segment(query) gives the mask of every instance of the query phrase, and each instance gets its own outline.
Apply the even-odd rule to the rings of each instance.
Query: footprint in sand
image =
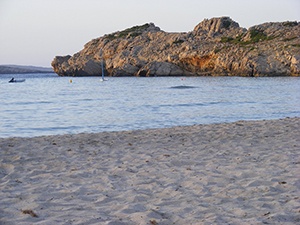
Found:
[[[14,171],[14,165],[10,164],[4,164],[0,165],[0,179],[3,178],[8,175]]]

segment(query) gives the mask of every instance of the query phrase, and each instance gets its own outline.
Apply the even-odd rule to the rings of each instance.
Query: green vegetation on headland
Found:
[[[143,33],[146,29],[150,27],[150,24],[148,23],[145,24],[140,26],[134,26],[132,27],[119,32],[114,32],[116,33],[109,34],[105,36],[107,39],[112,40],[119,38],[128,37],[134,37],[138,36]]]
[[[240,35],[235,38],[223,36],[222,38],[221,36],[221,42],[224,43],[228,43],[245,45],[250,44],[256,43],[260,41],[266,41],[271,40],[275,38],[275,36],[269,36],[264,33],[264,31],[258,29],[254,29],[254,28],[249,31],[249,39],[245,41],[243,41],[243,39],[245,35]]]

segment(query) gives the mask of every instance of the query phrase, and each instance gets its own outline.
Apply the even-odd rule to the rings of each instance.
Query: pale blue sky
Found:
[[[252,26],[266,22],[293,21],[300,21],[300,0],[194,0],[0,0],[0,64],[14,64],[44,66],[50,66],[52,59],[57,55],[72,55],[82,49],[84,44],[94,38],[133,26],[153,22],[164,31],[189,32],[200,22],[206,18],[229,16],[243,27],[248,28]]]

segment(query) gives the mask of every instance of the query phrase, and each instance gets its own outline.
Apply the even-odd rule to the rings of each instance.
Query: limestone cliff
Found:
[[[101,76],[101,58],[104,59],[106,75],[111,76],[182,76],[187,75],[206,76],[300,76],[300,22],[294,22],[266,23],[246,29],[240,27],[238,23],[227,17],[205,19],[195,27],[193,31],[185,33],[170,33],[162,31],[152,23],[137,26],[94,39],[84,45],[84,49],[72,56],[56,56],[52,62],[53,69],[59,76]]]

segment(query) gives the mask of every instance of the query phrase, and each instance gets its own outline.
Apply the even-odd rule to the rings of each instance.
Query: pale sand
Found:
[[[112,225],[127,224],[181,224],[300,224],[300,118],[289,118],[280,120],[240,122],[225,124],[203,125],[126,132],[107,132],[96,134],[86,134],[55,136],[47,136],[32,138],[12,138],[0,139],[0,224],[108,224]]]

